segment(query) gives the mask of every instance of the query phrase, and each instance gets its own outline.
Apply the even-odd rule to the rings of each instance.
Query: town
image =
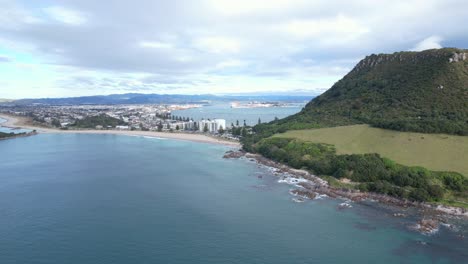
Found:
[[[26,117],[30,118],[35,125],[40,125],[46,127],[67,130],[92,129],[105,130],[111,129],[116,130],[133,130],[167,132],[176,132],[207,133],[227,138],[236,139],[240,136],[250,133],[250,129],[244,124],[239,126],[239,121],[226,127],[226,120],[217,118],[211,118],[196,120],[190,117],[177,116],[170,114],[175,110],[181,110],[202,107],[202,104],[174,104],[170,105],[162,104],[132,105],[70,105],[62,106],[40,105],[35,104],[33,105],[24,105],[4,106],[0,108],[0,113]]]

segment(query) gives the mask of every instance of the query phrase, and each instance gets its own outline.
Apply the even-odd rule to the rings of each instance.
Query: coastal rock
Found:
[[[306,199],[313,199],[315,198],[317,194],[308,190],[296,189],[294,189],[290,191],[291,194],[298,197]]]
[[[229,150],[231,151],[227,151],[224,155],[223,158],[228,159],[237,159],[243,157],[245,154],[245,152],[238,150],[240,151],[235,151]]]
[[[433,219],[422,219],[417,223],[416,228],[419,231],[425,234],[433,234],[438,231],[439,227],[439,222]]]

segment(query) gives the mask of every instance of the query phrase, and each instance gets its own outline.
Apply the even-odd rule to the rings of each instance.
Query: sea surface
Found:
[[[259,117],[263,123],[269,122],[273,120],[277,117],[280,119],[299,112],[305,105],[305,103],[298,103],[290,104],[285,107],[248,108],[231,108],[230,104],[226,102],[216,102],[216,103],[198,108],[192,108],[190,109],[173,111],[172,115],[192,118],[195,120],[220,118],[226,120],[226,125],[230,127],[231,123],[236,124],[237,119],[240,125],[242,125],[245,119],[247,125],[257,125]]]
[[[268,169],[248,160],[228,160],[221,158],[229,147],[192,142],[114,135],[56,134],[41,134],[34,136],[0,141],[0,263],[46,263],[51,264],[80,263],[214,263],[286,263],[465,263],[468,259],[468,242],[442,226],[439,232],[431,236],[423,235],[411,230],[409,226],[414,223],[413,217],[397,218],[391,216],[392,210],[370,203],[365,205],[353,204],[352,208],[339,210],[337,205],[343,201],[328,198],[297,203],[289,193],[291,186],[277,182],[278,178]]]

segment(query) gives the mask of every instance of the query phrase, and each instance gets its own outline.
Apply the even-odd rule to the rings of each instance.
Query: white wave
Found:
[[[167,138],[156,137],[152,136],[143,136],[143,138],[152,139],[163,140],[167,140]]]
[[[303,203],[304,201],[304,199],[298,198],[292,198],[293,201],[299,203]]]
[[[324,194],[320,194],[316,196],[315,199],[317,200],[321,200],[328,197],[328,195]]]

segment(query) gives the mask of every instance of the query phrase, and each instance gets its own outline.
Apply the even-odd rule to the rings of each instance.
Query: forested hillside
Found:
[[[419,52],[400,52],[392,54],[369,55],[357,64],[354,69],[327,91],[314,99],[299,113],[266,126],[259,129],[266,130],[271,129],[276,131],[307,128],[326,127],[365,123],[377,127],[403,131],[410,131],[428,133],[443,133],[463,135],[468,135],[468,50],[447,48],[446,49],[430,50]]]

